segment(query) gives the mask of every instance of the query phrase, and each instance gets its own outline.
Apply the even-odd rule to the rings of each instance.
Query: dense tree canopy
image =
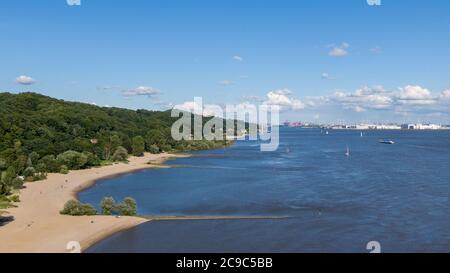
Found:
[[[227,146],[227,141],[174,141],[171,136],[171,126],[179,118],[172,118],[169,111],[161,112],[157,111],[137,110],[103,107],[77,102],[68,102],[33,93],[12,94],[8,93],[0,93],[0,195],[8,195],[13,189],[22,187],[24,181],[33,181],[43,179],[48,172],[60,172],[65,173],[71,170],[82,169],[100,165],[104,161],[125,161],[128,154],[140,156],[145,152],[157,153],[165,151],[183,151],[207,149]]]

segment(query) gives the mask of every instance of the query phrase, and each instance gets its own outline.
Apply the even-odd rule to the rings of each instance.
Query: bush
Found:
[[[10,197],[10,201],[16,203],[20,202],[20,199],[18,195],[13,195],[15,196]]]
[[[67,166],[66,165],[62,165],[59,171],[59,173],[64,174],[68,174],[69,172],[69,170]]]
[[[85,154],[74,151],[67,151],[57,156],[57,161],[58,161],[62,164],[67,166],[69,168],[67,169],[76,170],[83,168],[88,162],[88,158]]]
[[[64,209],[59,212],[64,215],[77,216],[90,216],[98,214],[96,210],[92,205],[88,204],[84,204],[76,200],[70,200],[65,204]]]
[[[33,181],[37,181],[44,180],[47,178],[47,173],[43,172],[39,172],[41,173],[35,173],[35,175],[33,177]]]
[[[2,182],[0,182],[0,199],[3,196],[9,195],[11,192],[11,187]]]
[[[1,158],[0,159],[0,172],[7,169],[7,163],[5,159]]]
[[[116,210],[119,215],[130,216],[136,216],[137,214],[137,204],[135,200],[133,198],[127,197],[122,202],[117,205],[115,210]]]
[[[35,166],[37,167],[35,168],[37,172],[47,172],[50,170],[47,170],[47,166],[43,163],[39,163]]]
[[[11,187],[15,189],[19,189],[23,188],[24,182],[24,180],[22,178],[18,177],[14,179],[11,182]]]
[[[110,197],[105,197],[101,202],[100,206],[102,209],[102,214],[105,215],[112,215],[115,209],[116,204],[114,198]]]
[[[153,129],[148,132],[145,139],[147,151],[151,152],[150,151],[150,146],[155,145],[161,147],[161,146],[166,144],[169,137],[165,135],[165,133],[161,130]]]
[[[56,159],[54,155],[46,155],[48,156],[44,156],[39,162],[41,165],[42,163],[44,167],[45,165],[45,170],[41,170],[38,168],[39,171],[45,171],[49,172],[54,173],[60,172],[61,166],[61,165]]]
[[[28,157],[28,159],[27,163],[28,167],[31,167],[36,165],[37,164],[40,157],[38,153],[34,152],[31,152]]]
[[[128,153],[126,149],[124,147],[120,146],[119,146],[114,153],[112,159],[114,161],[127,161],[128,157]]]
[[[36,172],[35,168],[31,167],[27,167],[23,172],[23,176],[26,178],[32,177],[34,176]]]
[[[157,145],[153,144],[154,145],[150,145],[150,147],[148,149],[149,152],[153,154],[158,154],[160,153],[160,149]]]
[[[85,152],[81,153],[87,158],[86,166],[90,167],[95,166],[99,166],[101,163],[100,159],[97,156],[90,152]]]
[[[16,172],[14,167],[11,166],[7,168],[6,171],[5,171],[1,173],[0,182],[8,186],[9,185],[11,185],[11,183],[17,176]]]
[[[169,145],[164,145],[160,146],[160,152],[165,152],[173,150],[171,149],[173,148]]]

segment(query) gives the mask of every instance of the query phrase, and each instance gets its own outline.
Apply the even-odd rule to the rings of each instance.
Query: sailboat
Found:
[[[361,137],[363,137],[363,132],[361,132]]]
[[[350,150],[348,146],[347,147],[347,151],[345,155],[348,157],[350,156]]]

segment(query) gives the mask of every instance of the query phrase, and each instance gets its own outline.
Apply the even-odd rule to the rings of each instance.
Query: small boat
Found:
[[[326,135],[329,135],[329,131],[326,131]]]
[[[347,151],[345,155],[348,157],[350,156],[350,150],[348,146],[347,147]]]
[[[360,136],[363,137],[363,133],[362,131]]]
[[[379,140],[379,143],[384,144],[392,145],[396,143],[395,142],[391,140]]]

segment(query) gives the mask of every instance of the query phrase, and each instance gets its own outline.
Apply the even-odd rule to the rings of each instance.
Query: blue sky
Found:
[[[398,121],[423,121],[450,123],[450,18],[450,0],[382,0],[382,7],[369,6],[365,0],[264,1],[250,0],[180,1],[168,0],[155,1],[143,0],[81,0],[82,6],[68,6],[65,0],[3,0],[0,7],[0,90],[12,92],[34,91],[58,98],[128,108],[165,109],[171,105],[192,101],[195,95],[203,97],[205,103],[215,104],[253,102],[280,103],[283,107],[282,119],[325,122]]]

